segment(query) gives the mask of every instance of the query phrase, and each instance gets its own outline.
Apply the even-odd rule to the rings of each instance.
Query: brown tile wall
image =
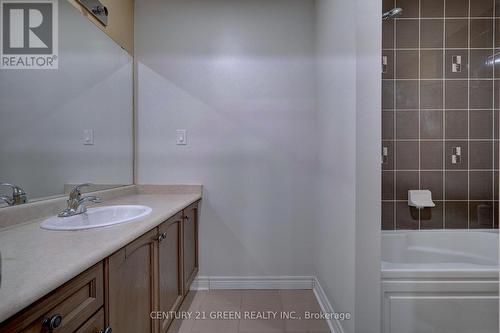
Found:
[[[383,57],[382,108],[382,146],[387,152],[382,164],[382,229],[437,229],[498,228],[498,140],[500,72],[500,0],[383,0],[384,11],[398,6],[404,9],[403,15],[396,19],[383,22]],[[407,191],[411,189],[430,189],[437,207],[420,211],[407,207]],[[460,163],[452,163],[453,150],[458,146],[461,150]],[[453,70],[453,60],[461,56],[461,68]]]

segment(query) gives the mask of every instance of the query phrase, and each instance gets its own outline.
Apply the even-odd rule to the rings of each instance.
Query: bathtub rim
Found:
[[[420,265],[419,267],[411,268],[383,267],[383,259],[381,262],[381,276],[383,280],[389,280],[393,279],[397,280],[428,279],[437,280],[435,279],[460,280],[466,279],[476,280],[499,281],[499,265],[495,266],[489,266],[485,265],[480,267],[467,267],[467,265],[461,266],[457,263],[457,267],[445,268],[440,269],[435,267],[427,267]],[[382,230],[381,242],[383,242],[383,235],[394,235],[412,233],[489,233],[500,234],[498,229],[421,229],[419,230]],[[500,252],[500,241],[498,249]]]

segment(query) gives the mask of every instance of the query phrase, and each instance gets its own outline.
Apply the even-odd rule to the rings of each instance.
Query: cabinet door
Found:
[[[150,314],[153,309],[154,277],[156,272],[154,266],[154,247],[156,243],[157,228],[147,233],[109,257],[107,261],[108,283],[107,295],[108,297],[107,309],[108,313],[108,324],[114,332],[125,333],[147,333],[152,332],[152,322]]]
[[[104,310],[102,309],[95,314],[76,331],[74,332],[77,333],[103,333],[105,328],[104,315]]]
[[[197,202],[184,209],[183,230],[183,262],[184,294],[187,294],[190,286],[198,271],[198,202]]]
[[[167,313],[170,311],[176,311],[181,302],[183,297],[182,290],[181,261],[180,253],[182,212],[161,225],[159,228],[160,239],[158,245],[159,277],[159,303],[160,311]],[[171,321],[167,317],[160,323],[160,332],[166,332]]]

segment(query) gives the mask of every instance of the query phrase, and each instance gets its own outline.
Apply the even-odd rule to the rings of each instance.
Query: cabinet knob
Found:
[[[161,234],[158,236],[158,240],[159,242],[163,241],[167,236],[167,233],[165,232]]]
[[[42,326],[50,331],[51,331],[58,328],[61,325],[62,321],[62,316],[58,314],[56,314],[52,316],[52,317],[44,319]]]
[[[108,326],[107,328],[103,329],[100,330],[99,333],[112,333],[112,328]]]
[[[183,219],[186,219],[184,220],[189,221],[189,216],[184,216]]]

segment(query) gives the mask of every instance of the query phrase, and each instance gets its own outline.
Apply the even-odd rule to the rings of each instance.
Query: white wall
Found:
[[[0,70],[0,182],[6,181],[20,185],[26,190],[31,198],[44,197],[63,193],[65,183],[91,182],[109,184],[132,184],[133,151],[132,120],[132,58],[70,4],[66,1],[59,1],[59,70]],[[95,128],[95,146],[83,146],[83,129]]]
[[[320,138],[319,153],[319,167],[317,181],[318,193],[316,223],[314,233],[315,268],[318,279],[337,312],[349,312],[356,318],[354,313],[355,303],[355,247],[356,157],[356,23],[354,19],[355,1],[317,0],[318,93],[318,118]],[[345,332],[354,332],[354,320],[342,322]]]
[[[314,41],[315,25],[314,1],[300,0],[261,0],[243,1],[221,0],[141,0],[136,2],[136,50],[138,77],[138,182],[142,184],[173,183],[202,183],[205,189],[200,230],[200,275],[309,275],[313,272],[310,231],[314,220],[313,189],[316,144]],[[175,146],[175,129],[187,129],[189,145]]]
[[[356,234],[356,289],[355,312],[356,333],[378,333],[381,328],[381,292],[380,287],[381,237],[381,126],[381,23],[382,1],[356,0],[356,44],[357,48],[356,79]]]
[[[136,48],[138,79],[138,183],[202,183],[205,187],[200,235],[201,275],[316,275],[337,312],[352,312],[354,320],[343,322],[345,332],[377,332],[379,328],[380,203],[380,3],[367,0],[272,0],[236,1],[224,0],[142,0],[136,2]],[[188,129],[188,146],[175,146],[175,129]]]
[[[360,0],[356,1],[336,0],[317,0],[318,95],[318,117],[320,140],[317,186],[319,193],[314,237],[315,268],[317,276],[336,312],[352,312],[353,320],[342,322],[345,332],[374,333],[380,331],[380,203],[380,83],[381,1]]]

